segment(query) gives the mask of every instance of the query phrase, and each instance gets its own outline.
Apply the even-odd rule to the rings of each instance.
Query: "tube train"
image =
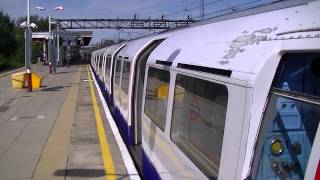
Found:
[[[91,58],[91,67],[125,142],[142,174],[144,179],[320,179],[320,132],[319,128],[320,110],[320,1],[299,1],[285,1],[254,9],[239,12],[196,23],[185,27],[179,28],[118,44],[94,51]]]

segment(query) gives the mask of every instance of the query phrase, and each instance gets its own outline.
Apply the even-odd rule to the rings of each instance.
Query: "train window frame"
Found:
[[[218,164],[217,170],[218,171],[212,174],[216,175],[214,177],[210,176],[208,172],[207,171],[211,168],[210,164],[214,164],[207,159],[204,163],[195,162],[200,159],[204,160],[205,156],[203,152],[197,148],[195,148],[198,152],[198,157],[194,157],[191,155],[195,153],[191,153],[187,150],[177,144],[173,136],[174,130],[173,131],[174,125],[173,126],[174,121],[175,101],[179,94],[176,94],[177,90],[177,80],[178,76],[183,76],[188,78],[192,78],[195,80],[200,80],[206,83],[210,84],[210,86],[215,85],[217,86],[215,87],[221,88],[224,90],[225,94],[224,93],[226,99],[225,104],[224,118],[221,120],[224,122],[222,130],[223,130],[222,135],[220,139],[221,143],[220,144],[220,151],[218,163],[220,163],[222,156],[222,149],[224,142],[225,131],[226,126],[225,124],[227,120],[228,107],[229,99],[229,93],[228,86],[223,82],[206,78],[192,74],[176,71],[174,84],[173,85],[173,96],[171,101],[172,105],[172,110],[170,120],[170,130],[169,135],[170,139],[175,146],[186,156],[187,156],[189,160],[195,164],[199,169],[201,171],[207,176],[211,178],[218,178],[220,168]],[[184,88],[179,86],[179,87],[183,89]]]
[[[113,91],[115,99],[117,103],[120,103],[120,89],[122,74],[123,60],[121,58],[117,58],[115,61],[115,65],[114,78],[114,89]],[[119,80],[117,85],[117,76],[116,78],[117,68],[118,62],[120,62]],[[115,90],[119,91],[117,92],[119,93],[115,94]]]
[[[101,72],[103,79],[105,85],[107,84],[105,83],[107,78],[106,75],[107,61],[107,55],[106,55],[108,51],[108,49],[105,53],[104,51],[103,58],[104,62],[103,60],[104,64],[103,62],[102,74]],[[106,87],[107,89],[107,86]]]
[[[108,89],[110,89],[109,84],[110,78],[110,74],[111,60],[109,54],[107,54],[106,59],[105,74],[105,79]]]
[[[121,83],[120,88],[127,96],[129,91],[129,87],[130,77],[131,79],[130,75],[131,71],[131,67],[132,63],[129,61],[123,61],[122,65],[121,78]],[[128,81],[127,86],[127,90],[126,93],[124,88],[123,90],[123,79],[124,69],[125,71],[124,67],[125,63],[128,63],[129,65],[129,71],[127,72],[128,74]]]
[[[172,82],[171,77],[171,71],[168,69],[157,66],[147,66],[147,69],[145,77],[146,83],[145,82],[144,95],[144,103],[143,112],[148,119],[149,119],[163,132],[165,132],[167,121],[168,112],[168,108],[170,101],[169,97],[170,93],[170,83]],[[161,71],[166,72],[168,73],[169,81],[167,84],[168,86],[166,102],[165,108],[163,108],[165,113],[163,117],[164,117],[164,121],[161,125],[161,122],[156,120],[159,120],[157,119],[149,116],[152,116],[146,112],[146,108],[147,100],[147,90],[149,82],[149,75],[150,69],[153,69],[157,71]]]
[[[263,151],[266,139],[267,132],[272,126],[273,121],[274,123],[274,119],[270,117],[273,112],[277,111],[270,106],[273,105],[281,98],[286,100],[287,101],[294,101],[295,104],[299,103],[310,106],[309,105],[317,107],[320,109],[320,101],[315,99],[311,100],[312,99],[300,93],[293,93],[291,92],[289,93],[283,90],[281,90],[277,88],[271,88],[271,90],[268,96],[268,100],[263,116],[262,122],[259,128],[259,134],[256,142],[255,151],[254,155],[252,159],[252,167],[249,175],[255,178],[258,176],[259,172],[259,167],[261,160],[262,162]],[[283,145],[284,149],[288,149],[287,146],[288,141],[283,141]],[[309,157],[306,162],[306,165],[309,165],[308,164],[311,153],[310,151],[309,156]],[[280,151],[279,154],[283,154],[283,150]],[[319,123],[317,128],[320,127],[320,123]],[[276,156],[276,153],[275,155],[272,156]],[[305,176],[305,174],[302,175]],[[311,148],[312,150],[312,145]]]
[[[99,62],[98,67],[99,71],[98,69],[99,75],[100,76],[101,76],[103,69],[103,63],[104,59],[103,56],[104,52],[103,49],[99,55]]]
[[[309,91],[310,87],[317,89],[317,86],[308,86],[318,77],[314,76],[311,82],[309,78],[312,77],[309,73],[313,73],[313,63],[318,63],[315,68],[319,68],[320,57],[320,53],[303,52],[305,53],[287,53],[283,55],[280,61],[269,92],[259,129],[258,136],[255,142],[254,153],[251,161],[250,178],[264,178],[267,170],[262,167],[272,167],[273,176],[280,178],[288,178],[288,176],[294,178],[305,178],[311,156],[311,152],[315,143],[315,137],[320,126],[320,122],[316,120],[320,115],[320,95],[312,94],[320,91]],[[288,78],[291,73],[296,75],[301,72],[302,77],[298,78]],[[297,59],[304,65],[299,67],[296,63]],[[308,114],[312,114],[313,119],[308,118]],[[299,145],[299,153],[296,149],[296,145]],[[294,66],[298,66],[299,70],[298,72]],[[316,127],[315,130],[309,127]],[[269,172],[269,178],[272,178]],[[290,114],[290,118],[286,117]]]
[[[131,77],[130,72],[131,74],[131,67],[132,63],[130,61],[126,61],[124,60],[122,64],[121,76],[120,91],[120,106],[124,109],[122,110],[127,110],[128,108],[128,102],[127,103],[123,103],[124,99],[128,99],[126,100],[128,101],[129,88]],[[127,81],[124,81],[124,77],[125,65],[127,63],[129,64],[129,68],[127,73],[128,77],[127,83],[126,83],[127,89],[123,89],[124,82],[125,82]],[[124,93],[124,96],[121,95],[121,92]]]

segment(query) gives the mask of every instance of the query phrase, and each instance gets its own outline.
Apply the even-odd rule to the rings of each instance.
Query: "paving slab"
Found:
[[[10,74],[5,76],[0,76],[0,179],[31,179],[44,148],[53,126],[61,109],[62,105],[69,90],[76,72],[79,71],[79,67],[63,68],[58,68],[58,74],[54,75],[47,75],[47,67],[34,65],[32,69],[36,72],[45,77],[42,83],[43,87],[39,89],[35,89],[31,92],[26,92],[26,89],[11,89]],[[71,71],[74,73],[67,73]]]
[[[0,167],[0,173],[1,177],[0,179],[8,180],[15,179],[30,179],[30,178],[32,175],[33,171],[35,167],[35,164],[24,164],[22,165],[16,165],[12,166]]]
[[[106,179],[109,177],[116,177],[116,179],[130,179],[125,166],[124,161],[105,114],[99,97],[94,97],[97,99],[104,130],[105,130],[115,170],[115,174],[109,174],[105,172],[101,148],[96,124],[95,113],[93,109],[93,104],[88,81],[82,81],[88,79],[88,71],[87,66],[72,66],[69,68],[59,67],[56,75],[47,75],[47,67],[43,66],[35,66],[31,68],[44,77],[41,89],[35,89],[30,93],[24,89],[22,90],[11,89],[10,78],[10,74],[5,76],[0,76],[0,180],[61,179],[73,180],[78,179],[91,179],[95,180]]]
[[[98,106],[100,109],[100,113],[108,141],[108,145],[110,149],[115,170],[115,174],[107,174],[104,170],[103,160],[96,125],[95,114],[94,114],[92,98],[90,95],[89,81],[80,81],[79,94],[75,116],[70,143],[69,158],[67,168],[67,180],[82,179],[92,179],[97,180],[109,178],[124,179],[129,179],[129,177],[125,166],[118,146],[108,123],[99,97],[96,97],[98,102]],[[81,78],[83,80],[88,80],[88,69],[83,67]],[[95,94],[98,94],[96,90],[95,88]]]

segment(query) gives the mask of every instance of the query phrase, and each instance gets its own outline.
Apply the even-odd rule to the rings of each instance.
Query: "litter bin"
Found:
[[[16,89],[20,89],[24,88],[25,80],[25,78],[26,72],[19,72],[11,75],[12,87]]]
[[[42,87],[41,86],[42,77],[38,74],[34,72],[32,72],[32,88],[34,89]]]

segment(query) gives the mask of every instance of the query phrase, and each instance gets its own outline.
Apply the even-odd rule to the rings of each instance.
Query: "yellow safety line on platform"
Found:
[[[92,81],[92,79],[89,73],[89,67],[87,67],[89,83],[93,106],[94,114],[95,112],[96,122],[101,149],[102,153],[104,166],[107,180],[112,180],[116,179],[115,168],[113,163],[112,156],[110,152],[110,150],[106,134],[104,130],[104,126],[101,117],[99,107],[97,102],[93,84]]]

